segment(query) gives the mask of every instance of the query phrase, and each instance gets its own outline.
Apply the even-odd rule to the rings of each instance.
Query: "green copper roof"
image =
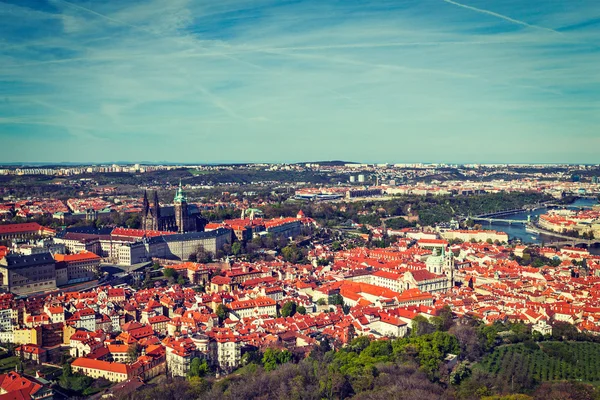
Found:
[[[178,203],[187,202],[187,200],[182,188],[182,184],[180,179],[180,182],[179,187],[175,195],[174,202]]]

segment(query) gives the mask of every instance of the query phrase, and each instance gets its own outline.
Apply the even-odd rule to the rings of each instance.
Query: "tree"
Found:
[[[128,228],[138,229],[141,225],[141,218],[138,213],[128,218],[125,223]]]
[[[138,358],[141,353],[141,346],[136,342],[130,346],[127,353],[129,358],[130,362],[134,362]]]
[[[282,248],[281,253],[285,261],[293,263],[297,263],[299,261],[303,258],[303,255],[301,251],[296,245],[295,243]]]
[[[317,261],[317,265],[322,266],[326,266],[330,264],[333,261],[332,258],[318,258]]]
[[[567,322],[557,321],[553,323],[552,337],[557,340],[573,340],[577,337],[578,333],[577,328],[573,325]]]
[[[225,320],[228,316],[229,311],[225,305],[223,304],[219,304],[216,309],[215,312],[221,322]]]
[[[282,317],[289,317],[293,316],[296,312],[296,310],[297,306],[295,302],[286,302],[281,309],[280,313]]]
[[[433,324],[431,324],[427,318],[421,315],[419,315],[412,319],[411,323],[412,335],[415,336],[419,336],[432,333],[437,329]]]
[[[466,379],[470,376],[472,372],[467,363],[461,362],[463,363],[458,364],[456,368],[454,370],[450,375],[450,383],[453,385],[459,385],[462,381]]]
[[[212,262],[212,254],[209,252],[205,250],[203,246],[199,246],[196,253],[196,261],[199,263],[208,263]]]
[[[268,348],[263,354],[262,363],[265,371],[271,371],[275,369],[277,365],[284,364],[292,360],[292,354],[287,350],[277,350],[272,348]]]
[[[329,302],[327,302],[331,305],[344,305],[344,301],[342,296],[340,294],[337,294],[329,296]]]
[[[72,376],[72,368],[70,363],[65,363],[62,368],[63,372],[63,376],[68,377]]]
[[[206,360],[202,360],[198,357],[194,357],[190,364],[190,368],[188,372],[188,378],[197,377],[202,377],[206,375],[209,371],[209,367]]]
[[[351,309],[351,306],[344,303],[343,305],[342,303],[342,310],[345,315],[348,315]]]
[[[234,242],[231,247],[231,251],[234,256],[236,256],[240,254],[242,250],[242,246],[240,242]]]
[[[183,276],[179,276],[177,280],[177,283],[180,285],[185,285],[186,281],[186,280]]]
[[[261,362],[262,358],[262,354],[261,352],[257,350],[258,351],[249,351],[245,353],[242,357],[241,361],[241,365],[245,366],[246,365],[253,363],[259,365]]]
[[[142,283],[142,287],[145,288],[150,288],[152,285],[152,280],[149,273],[145,273],[144,275],[144,279]]]
[[[296,311],[298,314],[305,315],[306,313],[306,309],[303,305],[297,307]]]
[[[177,272],[172,268],[165,268],[163,271],[163,273],[164,277],[169,278],[175,278],[177,274]]]
[[[438,318],[439,317],[441,321],[440,330],[445,331],[447,331],[452,327],[453,323],[453,316],[451,308],[447,305],[446,304],[439,312]]]
[[[327,304],[327,301],[323,298],[319,298],[321,299],[318,299],[316,304],[320,306],[323,306]]]

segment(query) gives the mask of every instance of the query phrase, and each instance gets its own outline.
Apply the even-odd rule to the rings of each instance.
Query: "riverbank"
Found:
[[[482,226],[485,229],[490,229],[505,232],[509,235],[509,239],[518,240],[526,244],[540,244],[556,241],[556,237],[546,235],[542,232],[540,233],[528,232],[526,225],[516,224],[509,225],[501,222],[492,222],[490,223],[483,223]],[[546,206],[538,209],[530,211],[523,211],[510,215],[510,220],[519,220],[526,221],[530,217],[534,219],[550,211]],[[597,199],[585,198],[578,198],[572,203],[564,207],[571,208],[593,207],[592,206],[598,204]],[[589,250],[595,254],[600,254],[600,247],[592,246]]]

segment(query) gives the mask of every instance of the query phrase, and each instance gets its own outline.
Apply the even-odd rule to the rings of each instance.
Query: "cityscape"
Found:
[[[595,364],[566,369],[561,354],[545,354],[542,345],[560,346],[568,340],[582,346],[594,345],[600,335],[599,293],[600,283],[600,165],[485,165],[371,164],[326,162],[294,164],[193,165],[4,166],[0,208],[0,273],[3,285],[0,337],[5,354],[1,362],[9,381],[26,382],[31,398],[106,396],[118,398],[176,398],[196,392],[225,397],[219,382],[260,367],[266,374],[289,364],[299,368],[314,357],[334,357],[331,361],[358,345],[392,359],[380,346],[416,346],[413,363],[429,362],[416,369],[430,391],[445,380],[457,391],[479,373],[493,374],[492,358],[520,354],[522,343],[538,346],[533,354],[548,357],[551,373],[526,358],[531,368],[516,378],[524,391],[531,384],[580,376],[593,382],[599,377]],[[422,340],[437,348],[437,356],[421,354]],[[500,368],[498,377],[512,372]]]
[[[473,0],[399,1],[259,0],[189,1],[0,0],[0,371],[0,400],[308,399],[600,400],[600,171],[598,122],[600,5],[595,1],[565,2]]]

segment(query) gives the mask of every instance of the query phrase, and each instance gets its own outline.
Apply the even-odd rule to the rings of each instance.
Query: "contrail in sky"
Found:
[[[535,25],[500,14],[487,10],[481,9],[463,4],[456,2],[452,0],[441,0],[447,3],[452,4],[459,7],[471,10],[476,12],[493,16],[510,22],[516,24],[536,29],[543,30],[559,34],[563,34],[561,32],[548,28]]]

